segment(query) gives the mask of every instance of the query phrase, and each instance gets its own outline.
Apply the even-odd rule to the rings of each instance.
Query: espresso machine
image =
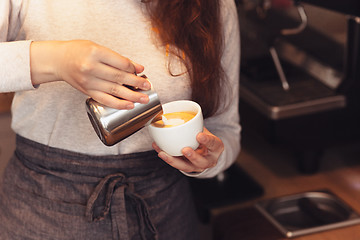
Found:
[[[241,38],[241,65],[239,110],[242,127],[242,144],[246,146],[248,137],[256,135],[263,137],[271,143],[279,144],[291,150],[298,161],[299,172],[312,173],[318,169],[322,152],[333,144],[360,140],[360,31],[360,2],[356,0],[344,0],[340,2],[335,0],[235,0],[239,15]],[[189,178],[200,220],[205,223],[209,223],[212,209],[252,199],[261,196],[264,192],[263,187],[238,165],[234,164],[228,170],[214,178],[208,179]],[[343,32],[339,36],[340,41],[312,26],[313,17],[308,10],[308,5],[334,13],[343,20],[338,28]],[[283,7],[273,9],[272,2],[287,1],[292,2],[285,12]],[[315,13],[316,21],[323,23],[320,29],[329,27],[327,19]],[[294,14],[288,15],[289,8]]]
[[[299,171],[305,173],[313,173],[317,171],[324,150],[334,145],[360,140],[360,4],[359,0],[347,0],[343,1],[329,0],[299,0],[289,1],[287,6],[272,6],[279,1],[269,0],[237,0],[239,12],[242,51],[240,89],[240,111],[244,137],[246,142],[246,135],[256,134],[264,138],[271,143],[278,144],[292,151],[297,162]]]

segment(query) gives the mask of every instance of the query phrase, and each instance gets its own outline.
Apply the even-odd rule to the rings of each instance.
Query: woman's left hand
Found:
[[[182,149],[183,156],[179,157],[174,157],[169,155],[165,152],[160,149],[154,142],[152,147],[158,152],[158,156],[163,160],[173,167],[184,172],[191,173],[199,173],[203,171],[208,168],[215,167],[220,156],[224,149],[224,145],[221,139],[211,133],[205,128],[203,132],[197,135],[197,140],[200,144],[196,151],[189,147]]]

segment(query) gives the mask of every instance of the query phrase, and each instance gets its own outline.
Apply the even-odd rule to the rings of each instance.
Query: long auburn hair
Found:
[[[141,0],[146,4],[153,26],[159,35],[162,45],[173,46],[179,51],[171,51],[171,53],[180,58],[185,65],[189,74],[192,88],[192,99],[200,104],[205,118],[213,115],[226,107],[222,105],[226,94],[226,81],[224,72],[221,63],[221,59],[223,48],[223,38],[222,29],[220,21],[220,0]]]

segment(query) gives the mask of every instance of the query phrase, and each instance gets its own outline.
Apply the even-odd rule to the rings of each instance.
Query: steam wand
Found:
[[[294,4],[297,8],[301,21],[300,25],[298,27],[290,29],[285,29],[281,30],[281,34],[284,35],[291,35],[298,34],[304,30],[307,25],[307,16],[303,6],[301,5],[299,1],[295,0]],[[284,90],[287,91],[291,88],[290,87],[285,74],[281,63],[276,50],[274,46],[271,46],[269,49],[271,56],[280,79]]]

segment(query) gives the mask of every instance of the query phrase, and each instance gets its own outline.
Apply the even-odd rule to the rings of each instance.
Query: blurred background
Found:
[[[192,187],[199,218],[199,227],[203,240],[273,240],[290,238],[300,240],[360,240],[360,126],[360,62],[360,1],[356,0],[236,0],[241,32],[241,65],[239,109],[242,127],[242,150],[235,164],[227,171],[212,179],[189,179]],[[0,175],[14,150],[15,136],[10,127],[10,106],[12,97],[11,93],[1,93],[0,98]]]

